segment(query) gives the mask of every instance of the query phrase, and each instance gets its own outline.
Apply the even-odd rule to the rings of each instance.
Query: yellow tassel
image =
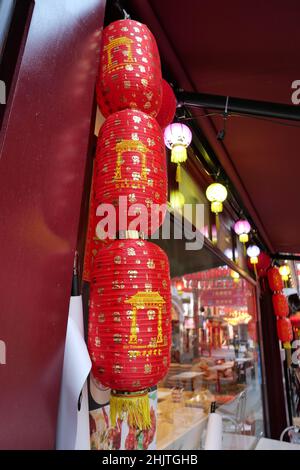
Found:
[[[257,279],[257,272],[256,263],[253,265],[254,269],[255,276]]]
[[[220,222],[219,215],[217,212],[215,218],[216,222],[216,226],[217,236],[218,238],[220,227]]]
[[[150,410],[150,405],[149,401],[148,390],[142,390],[144,391],[132,392],[133,393],[127,392],[112,391],[110,402],[110,414],[112,426],[116,426],[117,419],[119,418],[122,420],[127,419],[129,426],[142,430],[148,429],[151,425]]]
[[[176,174],[176,182],[180,183],[181,181],[181,168],[180,164],[177,165]]]

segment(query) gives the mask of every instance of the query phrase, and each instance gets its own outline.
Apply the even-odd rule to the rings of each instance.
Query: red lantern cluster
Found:
[[[165,148],[163,142],[162,132],[155,119],[140,111],[127,109],[110,115],[101,128],[98,139],[96,158],[95,205],[113,203],[116,209],[117,222],[116,231],[127,229],[129,225],[135,220],[140,224],[128,228],[152,235],[162,223],[166,212],[167,194],[167,178]],[[128,219],[123,216],[127,209],[119,210],[120,196],[126,197],[126,205],[128,209]],[[120,215],[124,219],[125,226],[121,226]],[[101,220],[102,216],[97,216],[97,221]]]
[[[130,20],[120,20],[112,23],[104,29],[102,39],[100,69],[96,89],[98,104],[102,113],[106,117],[115,112],[125,109],[138,109],[156,118],[160,109],[162,100],[162,81],[160,59],[156,42],[152,34],[146,26],[136,21]]]
[[[267,273],[269,286],[273,293],[272,300],[274,312],[277,318],[277,332],[279,340],[282,341],[285,348],[290,348],[290,342],[293,338],[293,332],[291,323],[287,316],[289,313],[289,308],[287,300],[285,296],[282,292],[283,287],[283,283],[282,278],[277,267],[271,267]]]
[[[93,250],[93,233],[101,238],[101,234],[106,232],[112,241],[99,249],[92,265],[88,343],[92,361],[93,372],[100,382],[112,389],[110,408],[112,424],[127,415],[129,426],[145,429],[151,425],[148,395],[148,388],[156,384],[166,373],[170,362],[171,320],[170,282],[168,259],[164,252],[152,243],[139,239],[142,234],[152,235],[162,223],[166,212],[167,194],[167,178],[165,150],[161,128],[155,119],[161,106],[162,83],[159,54],[155,40],[145,25],[131,20],[122,20],[111,24],[103,32],[99,78],[97,84],[97,100],[102,113],[107,119],[99,132],[95,164],[92,210],[90,217],[90,254]]]
[[[121,391],[134,391],[144,389],[155,384],[165,376],[169,365],[170,355],[171,321],[170,316],[170,284],[168,258],[158,246],[146,241],[125,239],[116,241],[99,251],[95,261],[92,279],[92,289],[93,293],[90,306],[89,331],[89,348],[93,363],[93,372],[102,384]]]

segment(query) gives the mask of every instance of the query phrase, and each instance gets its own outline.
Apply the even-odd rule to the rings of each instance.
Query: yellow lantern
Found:
[[[238,283],[239,281],[240,276],[239,273],[233,270],[232,269],[230,274],[235,283]]]
[[[184,195],[178,190],[171,190],[170,195],[170,204],[172,208],[176,210],[181,211],[185,201]]]
[[[279,272],[281,276],[283,281],[288,281],[289,277],[291,271],[289,266],[287,265],[283,265],[279,267]]]
[[[223,208],[223,203],[226,199],[228,194],[227,191],[226,187],[219,183],[211,183],[213,184],[209,185],[206,191],[206,195],[207,199],[211,202],[211,211],[216,214],[222,212]]]

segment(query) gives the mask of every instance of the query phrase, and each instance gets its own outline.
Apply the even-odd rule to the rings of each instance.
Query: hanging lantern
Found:
[[[100,130],[97,144],[96,161],[95,196],[96,204],[113,204],[116,209],[117,221],[115,231],[133,229],[148,234],[153,234],[163,222],[166,211],[167,197],[167,180],[165,150],[163,143],[162,132],[156,120],[144,113],[132,110],[123,110],[108,117]],[[128,215],[128,222],[126,226],[120,220]],[[97,216],[98,223],[104,219],[104,215]],[[136,226],[130,228],[129,224],[133,222],[137,222]],[[127,207],[120,207],[121,202]]]
[[[184,285],[183,287],[183,282],[181,281],[177,281],[176,284],[176,288],[178,292],[178,293],[182,293],[183,289]]]
[[[268,281],[270,289],[275,292],[278,292],[282,290],[284,286],[283,283],[279,270],[277,267],[272,267],[274,268],[269,269],[267,274],[268,278]]]
[[[192,139],[192,134],[189,128],[185,124],[179,123],[173,123],[166,127],[164,131],[164,141],[167,148],[171,149],[171,162],[177,164],[176,181],[180,182],[181,178],[180,171],[180,165],[187,160],[187,148],[190,144]]]
[[[239,238],[240,242],[244,243],[244,244],[249,241],[249,235],[248,235],[251,229],[251,227],[248,221],[246,220],[238,220],[234,225],[234,230],[237,235],[239,235]]]
[[[181,211],[183,206],[184,206],[185,200],[184,195],[178,190],[171,190],[170,195],[170,204],[172,208],[176,210]]]
[[[274,293],[272,297],[273,306],[274,310],[274,314],[279,317],[286,317],[289,313],[289,309],[288,302],[285,295],[281,293]]]
[[[219,183],[211,183],[213,184],[209,185],[206,191],[206,195],[207,199],[211,202],[211,210],[212,212],[217,214],[222,212],[223,208],[223,203],[226,199],[227,197],[227,191],[226,187]]]
[[[116,420],[127,413],[129,425],[142,429],[150,427],[150,417],[148,395],[148,388],[154,386],[166,375],[170,360],[171,330],[171,294],[168,257],[156,244],[137,239],[115,240],[108,246],[100,250],[94,264],[89,312],[89,333],[88,342],[94,376],[104,385],[112,389],[110,404],[112,426],[116,425]]]
[[[291,271],[289,266],[287,265],[283,265],[279,267],[279,272],[281,276],[283,281],[288,281],[289,277]]]
[[[290,321],[295,332],[298,338],[300,337],[300,312],[298,312],[293,315],[289,317]]]
[[[290,349],[290,341],[292,341],[293,337],[293,332],[291,323],[289,319],[290,318],[283,317],[277,319],[277,332],[279,340],[282,342],[285,349]]]
[[[234,281],[234,282],[238,283],[240,278],[240,277],[239,273],[233,270],[231,270],[230,274],[232,278]]]
[[[260,253],[258,256],[258,262],[256,266],[257,270],[259,276],[262,277],[266,276],[267,272],[267,270],[271,264],[271,258],[264,252],[260,252]]]
[[[258,276],[260,277],[264,277],[267,275],[267,271],[271,264],[271,258],[264,252],[260,252],[260,254],[258,256],[258,263],[256,264],[256,268]],[[253,269],[254,267],[255,266],[251,264],[249,258],[247,262],[249,269]]]
[[[177,103],[175,95],[172,88],[167,81],[163,79],[162,82],[162,102],[160,110],[156,118],[157,121],[161,127],[163,129],[169,125],[173,120],[175,115]]]
[[[102,114],[106,117],[115,112],[128,108],[140,110],[156,118],[161,107],[162,97],[162,81],[160,61],[157,45],[153,36],[146,26],[136,21],[127,19],[113,22],[103,30],[100,55],[101,59],[98,80],[96,86],[97,101]]]
[[[247,254],[250,258],[250,263],[254,265],[257,265],[258,261],[258,257],[260,253],[260,250],[258,246],[256,245],[249,245],[247,249]]]

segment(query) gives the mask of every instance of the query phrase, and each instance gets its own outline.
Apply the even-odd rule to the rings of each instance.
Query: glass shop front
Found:
[[[234,446],[233,440],[244,441],[235,445],[245,445],[248,449],[255,443],[255,436],[262,436],[264,429],[261,384],[260,353],[257,329],[257,315],[254,285],[222,261],[212,249],[205,246],[197,253],[185,251],[183,241],[175,240],[167,240],[159,243],[169,255],[172,280],[172,337],[171,364],[167,376],[158,384],[158,393],[157,449],[190,449],[202,447],[204,442],[208,415],[212,402],[216,402],[217,412],[223,415],[224,446],[230,448]]]

